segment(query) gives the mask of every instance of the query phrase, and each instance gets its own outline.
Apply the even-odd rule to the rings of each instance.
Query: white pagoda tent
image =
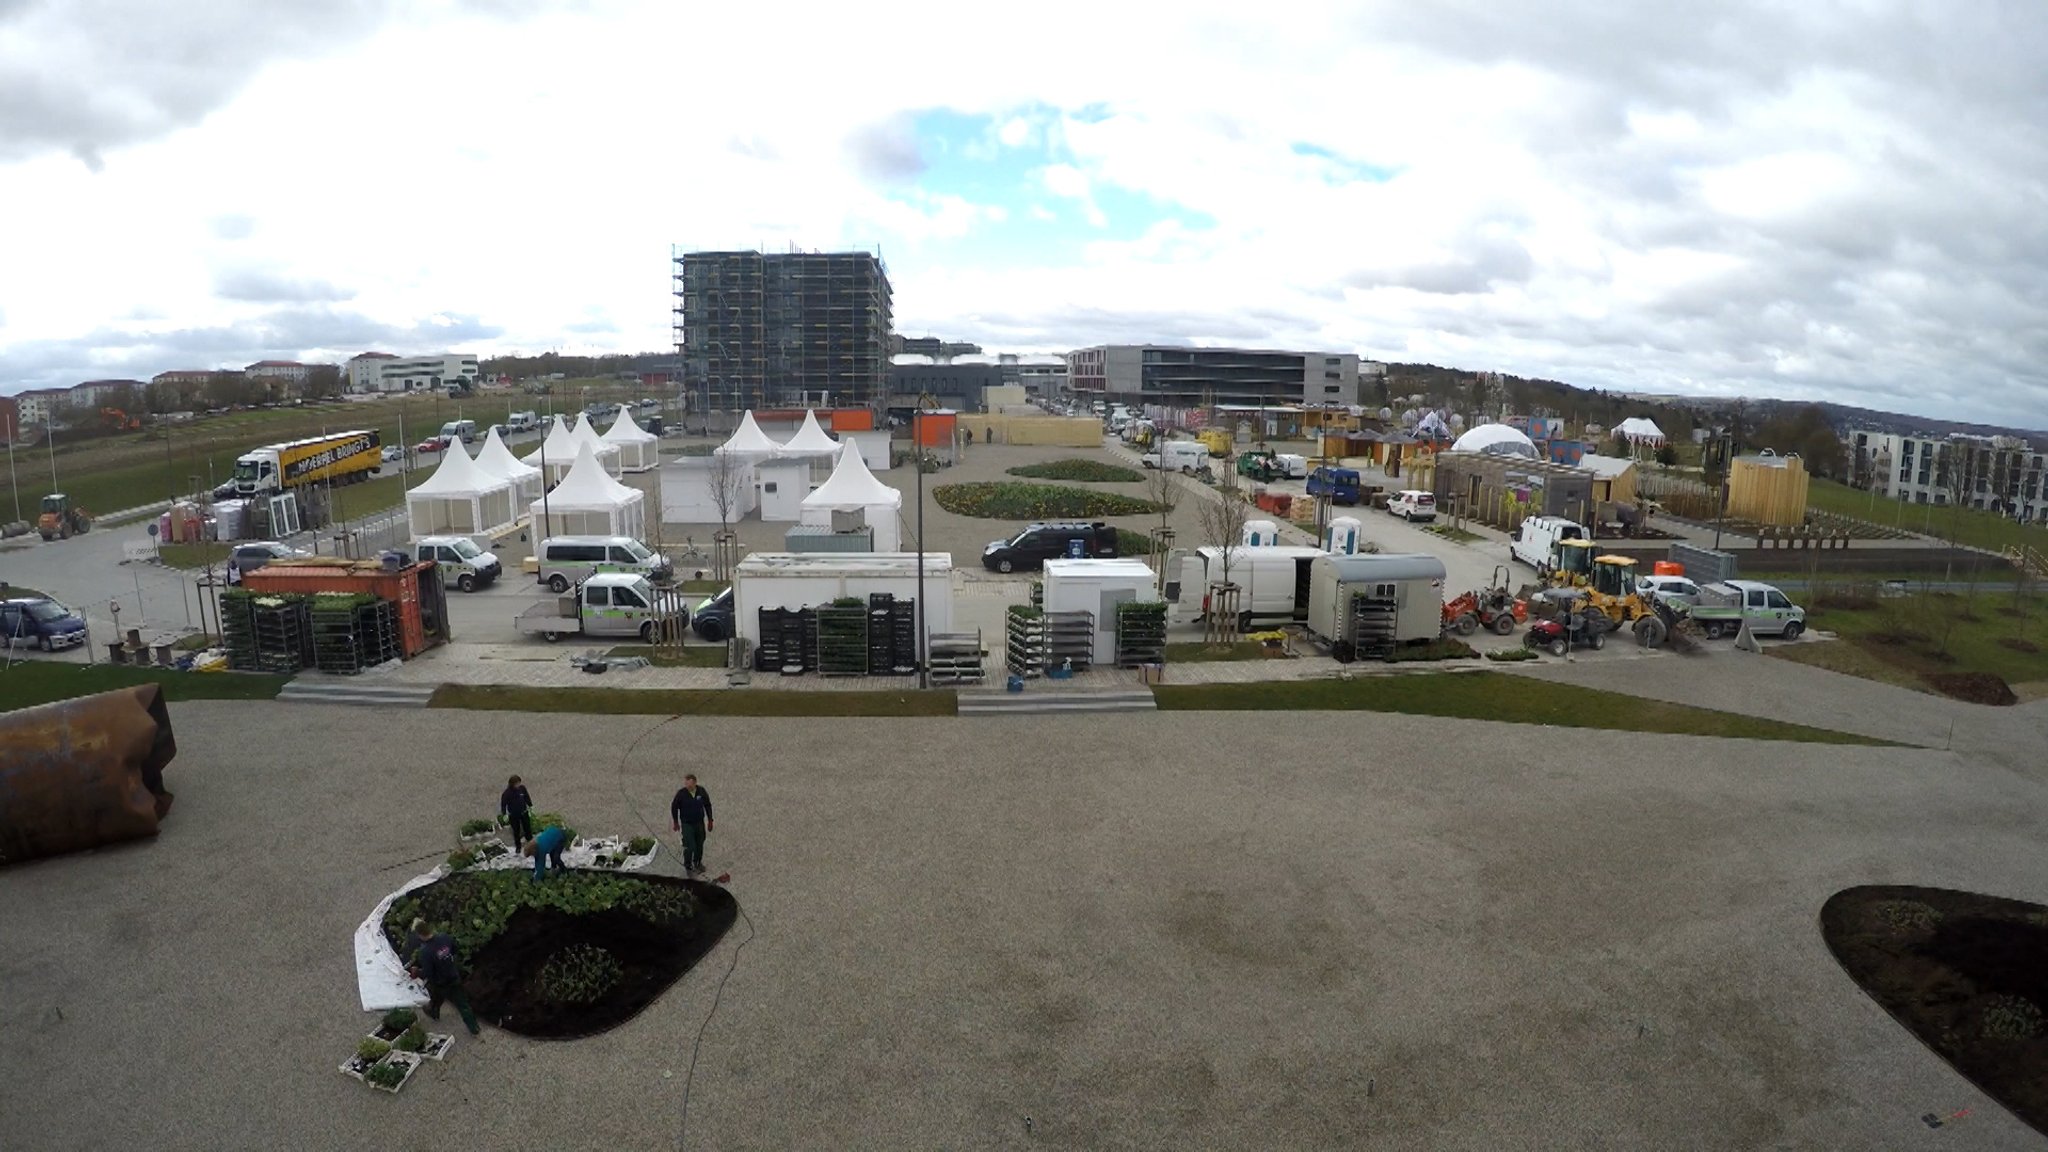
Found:
[[[487,535],[510,527],[516,518],[513,481],[485,471],[469,457],[458,441],[450,444],[439,467],[425,482],[405,493],[410,532],[413,538],[434,534]]]
[[[857,448],[850,443],[842,448],[831,476],[802,500],[801,523],[829,527],[834,512],[857,511],[864,513],[866,524],[872,529],[874,552],[893,553],[900,550],[900,525],[901,493],[876,479],[865,465]]]
[[[520,459],[524,464],[544,469],[543,483],[550,486],[558,483],[566,476],[576,459],[576,443],[572,436],[568,424],[558,415],[551,420],[548,432],[539,448]]]
[[[1660,427],[1652,420],[1646,417],[1633,417],[1624,420],[1612,430],[1612,435],[1627,442],[1633,455],[1639,458],[1663,446],[1666,442],[1666,438]]]
[[[824,431],[813,410],[807,410],[803,423],[797,432],[780,447],[778,454],[784,457],[818,457],[836,461],[842,444]]]
[[[493,426],[474,461],[477,467],[487,473],[510,481],[513,487],[515,508],[539,497],[543,486],[541,469],[520,462],[503,442],[497,430]]]
[[[615,478],[622,474],[623,453],[617,444],[608,442],[595,430],[586,413],[579,416],[570,434],[573,443],[580,446],[586,444],[590,446],[599,463]]]
[[[716,454],[738,456],[753,459],[765,459],[777,454],[782,446],[762,432],[750,410],[745,412],[739,425],[725,443],[713,450]]]
[[[616,446],[620,451],[621,471],[639,473],[654,469],[658,464],[658,437],[640,428],[628,408],[622,407],[615,424],[601,436],[603,441]]]
[[[577,447],[573,464],[561,482],[529,506],[536,539],[562,535],[613,535],[643,538],[645,529],[645,494],[618,482],[601,465],[593,448],[586,444]]]

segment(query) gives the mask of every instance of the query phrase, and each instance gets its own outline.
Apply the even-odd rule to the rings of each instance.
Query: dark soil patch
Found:
[[[2031,641],[2016,637],[2001,637],[1996,642],[2009,650],[2026,654],[2035,654],[2040,652],[2040,647]]]
[[[1847,889],[1829,898],[1820,915],[1824,941],[1850,977],[1900,1023],[1977,1086],[2037,1130],[2048,1135],[2048,963],[2048,907],[1961,891],[1899,886],[1872,886]]]
[[[1940,693],[1949,697],[1977,704],[2000,706],[2015,705],[2019,700],[2006,681],[1994,674],[1976,672],[1972,673],[1937,673],[1924,675],[1924,679]]]

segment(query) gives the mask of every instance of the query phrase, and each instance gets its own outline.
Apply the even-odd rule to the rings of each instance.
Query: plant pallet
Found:
[[[428,1033],[427,1044],[418,1055],[429,1060],[442,1061],[454,1045],[455,1037],[450,1034]]]
[[[388,1087],[370,1081],[366,1072],[364,1079],[373,1089],[395,1095],[401,1092],[414,1076],[424,1061],[419,1055],[394,1050],[379,1062],[379,1066],[401,1067],[404,1071],[402,1077],[396,1085]]]

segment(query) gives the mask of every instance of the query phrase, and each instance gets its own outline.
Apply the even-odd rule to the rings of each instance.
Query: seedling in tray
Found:
[[[374,1088],[397,1094],[419,1068],[420,1057],[409,1053],[393,1052],[382,1062],[369,1069],[364,1075],[364,1080]]]
[[[395,1047],[401,1051],[411,1053],[420,1053],[427,1044],[427,1034],[422,1026],[416,1022],[403,1033],[395,1043]]]
[[[390,1045],[372,1037],[366,1039],[359,1044],[356,1054],[342,1065],[339,1070],[345,1075],[361,1080],[390,1052]]]

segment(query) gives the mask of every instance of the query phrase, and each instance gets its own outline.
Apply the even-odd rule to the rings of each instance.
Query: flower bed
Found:
[[[964,516],[1021,521],[1096,518],[1157,513],[1154,503],[1126,496],[1066,486],[1007,482],[977,482],[935,486],[931,496],[943,510]]]
[[[1096,461],[1071,458],[1014,467],[1006,470],[1009,475],[1038,480],[1058,480],[1088,483],[1139,483],[1145,479],[1144,474],[1128,467]]]

